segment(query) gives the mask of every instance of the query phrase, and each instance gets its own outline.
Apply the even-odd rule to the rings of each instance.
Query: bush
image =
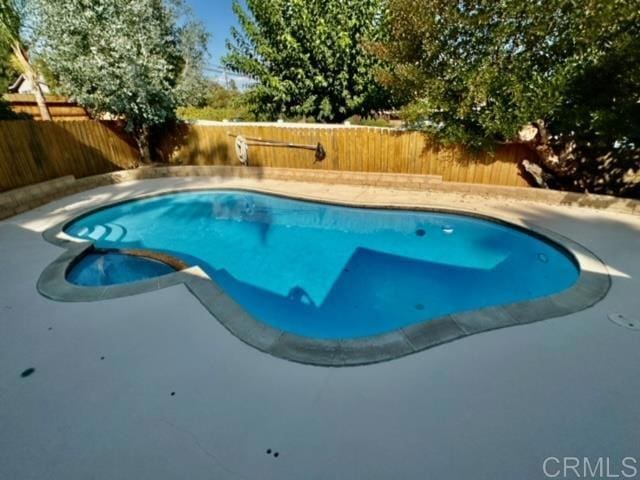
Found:
[[[188,121],[191,120],[209,120],[214,121],[231,120],[252,121],[254,118],[248,111],[242,108],[234,107],[226,107],[219,108],[207,106],[208,107],[181,107],[177,109],[177,114],[180,119]]]

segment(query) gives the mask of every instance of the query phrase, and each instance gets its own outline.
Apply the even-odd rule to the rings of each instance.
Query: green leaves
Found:
[[[20,39],[20,31],[22,24],[20,16],[20,12],[22,5],[15,0],[0,0],[0,48],[5,49],[10,48],[14,43]]]
[[[552,147],[560,152],[575,142],[574,151],[565,159],[584,165],[598,162],[600,158],[617,159],[618,179],[627,170],[640,171],[640,0],[462,0],[454,2],[446,0],[389,0],[389,39],[377,47],[377,53],[390,65],[379,77],[406,106],[404,114],[407,119],[432,133],[445,143],[462,143],[473,148],[490,148],[496,141],[511,141],[523,125],[541,120],[550,128]],[[563,180],[573,188],[607,191],[593,171],[572,165],[567,168],[575,176]],[[617,176],[609,171],[609,179]]]
[[[186,102],[202,88],[202,95],[206,94],[206,86],[203,82],[202,69],[206,54],[205,46],[208,35],[200,23],[193,22],[177,0],[37,0],[39,27],[39,53],[49,66],[64,92],[96,114],[108,114],[113,117],[126,119],[128,128],[132,131],[139,132],[153,125],[174,119],[176,105]]]
[[[368,115],[373,111],[387,106],[389,102],[388,94],[375,79],[375,71],[381,63],[366,47],[368,42],[381,40],[385,0],[247,0],[248,11],[244,10],[238,1],[234,1],[234,7],[241,29],[232,31],[232,40],[227,43],[229,51],[223,62],[231,69],[255,79],[257,84],[249,93],[251,106],[258,117],[271,120],[281,117],[312,117],[320,121],[341,121],[354,114]]]

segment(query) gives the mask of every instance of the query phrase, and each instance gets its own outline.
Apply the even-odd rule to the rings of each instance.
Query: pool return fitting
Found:
[[[235,138],[235,146],[236,154],[239,160],[243,165],[247,166],[249,161],[249,146],[258,146],[282,148],[290,148],[310,150],[315,152],[315,158],[314,163],[322,161],[326,158],[326,151],[320,142],[315,145],[290,143],[272,140],[266,140],[261,138],[251,137],[247,137],[227,132],[227,135]]]

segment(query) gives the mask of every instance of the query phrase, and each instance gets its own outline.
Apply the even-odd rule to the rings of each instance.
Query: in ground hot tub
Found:
[[[67,272],[67,280],[73,284],[90,287],[116,285],[146,280],[175,272],[176,268],[156,258],[151,258],[140,252],[134,253],[127,253],[116,250],[92,250],[80,258]]]

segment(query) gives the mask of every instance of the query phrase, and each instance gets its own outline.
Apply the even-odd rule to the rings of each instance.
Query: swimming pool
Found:
[[[93,242],[96,247],[110,249],[144,249],[163,253],[200,267],[234,300],[256,319],[277,330],[309,338],[331,340],[355,339],[383,334],[455,313],[532,300],[561,292],[575,284],[581,273],[575,261],[564,248],[518,228],[485,219],[450,213],[355,208],[302,201],[250,192],[234,191],[198,191],[174,193],[117,204],[88,214],[66,225],[63,229],[68,235]]]

